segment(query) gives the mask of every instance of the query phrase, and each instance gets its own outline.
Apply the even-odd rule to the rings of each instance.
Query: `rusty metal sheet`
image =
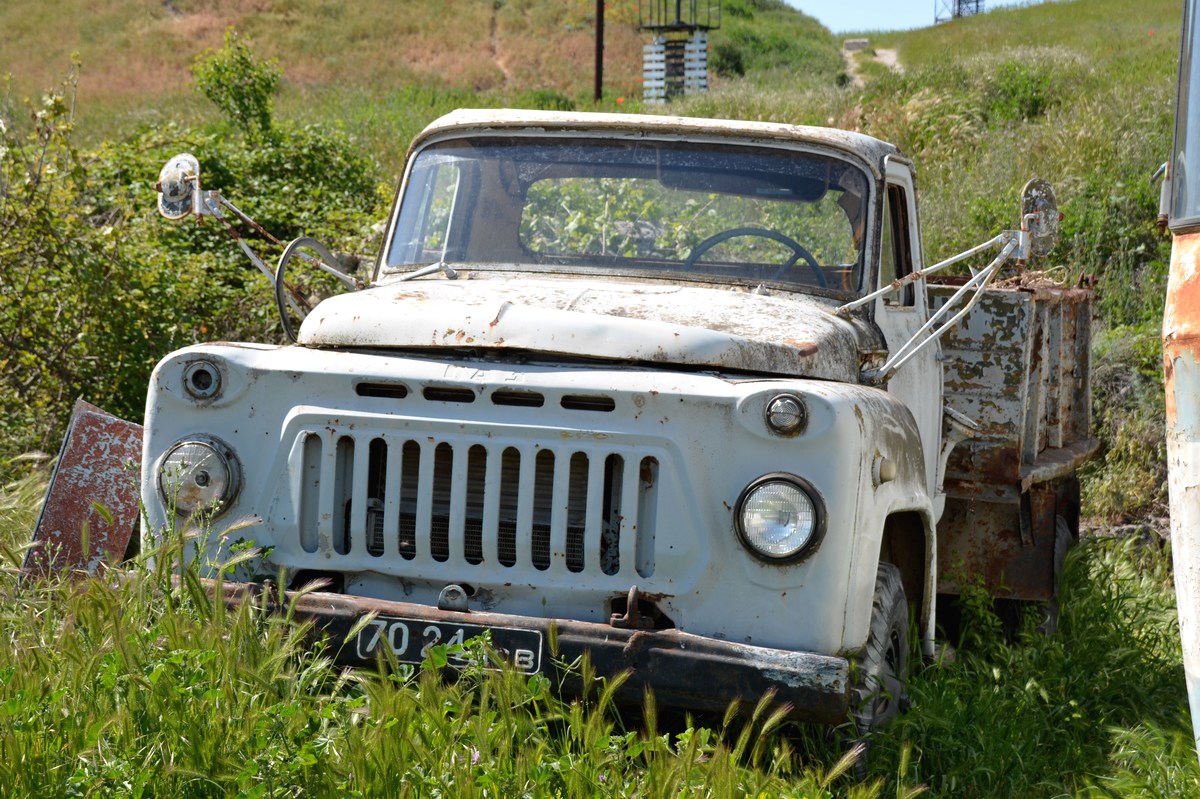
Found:
[[[981,582],[994,597],[1026,600],[1047,601],[1054,597],[1056,585],[1056,518],[1061,516],[1071,524],[1075,516],[1072,493],[1073,479],[1054,483],[1040,483],[1014,501],[990,501],[986,499],[949,499],[938,527],[939,593],[951,594],[959,592],[959,581]]]
[[[586,654],[599,676],[629,675],[616,697],[626,703],[641,704],[645,690],[651,690],[660,706],[722,713],[735,698],[752,708],[767,692],[773,692],[775,706],[787,706],[793,719],[834,724],[845,720],[849,707],[849,663],[844,658],[758,647],[675,631],[622,629],[605,624],[482,612],[443,611],[425,605],[322,592],[281,592],[272,585],[221,583],[222,598],[230,605],[251,600],[271,610],[287,609],[296,617],[313,623],[313,635],[330,638],[337,662],[346,665],[379,666],[380,657],[363,658],[348,635],[369,615],[411,620],[448,630],[457,625],[541,632],[544,650],[539,655],[543,673],[569,694],[581,694],[588,689],[574,675],[551,666],[553,660],[568,663]]]
[[[139,519],[139,491],[137,466],[140,462],[143,430],[141,425],[120,419],[82,400],[78,400],[58,460],[23,568],[25,573],[44,574],[68,570],[93,572],[100,563],[117,561],[124,556]]]

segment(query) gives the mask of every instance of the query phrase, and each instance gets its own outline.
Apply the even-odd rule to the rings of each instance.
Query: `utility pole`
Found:
[[[594,91],[594,99],[597,103],[602,99],[603,91],[603,53],[605,0],[596,0],[595,70]]]

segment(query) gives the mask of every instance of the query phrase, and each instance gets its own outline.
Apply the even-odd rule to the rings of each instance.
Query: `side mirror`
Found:
[[[1030,243],[1030,254],[1037,257],[1044,257],[1052,251],[1059,241],[1059,224],[1062,218],[1058,208],[1053,188],[1047,181],[1036,178],[1029,181],[1023,189],[1021,211],[1021,231],[1028,234]]]
[[[173,221],[185,218],[195,212],[199,206],[198,198],[200,193],[199,175],[200,169],[198,161],[192,154],[184,153],[171,158],[160,172],[156,188],[158,192],[158,209],[161,215]]]

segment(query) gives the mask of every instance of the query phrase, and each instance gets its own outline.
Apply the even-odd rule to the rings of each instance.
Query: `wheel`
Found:
[[[852,693],[854,720],[859,733],[863,734],[891,720],[907,707],[908,699],[905,689],[909,662],[908,627],[908,608],[899,569],[891,563],[879,562],[868,639],[857,664],[857,672]]]
[[[782,244],[794,250],[792,257],[778,269],[772,279],[779,280],[788,269],[795,265],[798,260],[803,259],[808,265],[815,276],[818,284],[822,288],[826,288],[828,284],[825,276],[815,258],[801,245],[793,239],[783,234],[766,228],[748,227],[742,227],[725,230],[703,240],[692,249],[682,267],[682,271],[689,271],[704,253],[716,245],[733,238],[744,236],[756,236],[766,238]]]

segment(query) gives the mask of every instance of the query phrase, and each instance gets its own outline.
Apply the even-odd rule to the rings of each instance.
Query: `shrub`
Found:
[[[741,46],[734,41],[723,40],[716,43],[713,47],[709,65],[717,75],[723,77],[742,77],[745,73],[746,69]]]
[[[175,290],[177,273],[135,267],[126,256],[128,244],[124,231],[127,213],[98,209],[90,196],[88,162],[71,146],[73,92],[77,73],[73,70],[62,85],[29,110],[34,126],[26,133],[6,127],[0,131],[0,292],[0,342],[4,353],[0,368],[0,406],[8,427],[3,454],[12,456],[28,449],[54,450],[61,421],[55,422],[85,389],[98,401],[111,404],[124,395],[131,367],[140,370],[148,342],[171,341],[170,333],[157,324],[152,309]],[[136,401],[120,401],[117,410],[133,411]]]
[[[547,89],[537,89],[523,94],[517,99],[516,106],[555,111],[576,111],[576,102],[560,92]]]
[[[1018,61],[1007,61],[997,68],[988,88],[986,99],[988,119],[998,121],[1029,121],[1042,116],[1051,105],[1050,86],[1050,73],[1036,66]]]
[[[262,62],[256,58],[248,42],[242,39],[232,27],[225,33],[223,49],[200,56],[193,67],[197,88],[245,132],[251,134],[269,131],[272,126],[272,99],[282,74],[275,62]]]
[[[369,245],[370,225],[384,215],[373,164],[358,154],[351,140],[334,130],[280,126],[249,139],[219,130],[197,130],[171,124],[82,152],[72,144],[74,74],[29,111],[34,123],[28,132],[0,125],[0,345],[0,411],[6,420],[7,434],[0,443],[0,461],[31,450],[55,451],[74,401],[79,395],[125,418],[141,419],[147,381],[154,363],[171,350],[211,338],[273,340],[280,336],[268,283],[245,259],[216,220],[170,224],[155,215],[153,179],[166,159],[186,148],[200,157],[205,188],[221,190],[269,231],[284,239],[306,232],[323,238],[336,248],[362,252]],[[270,261],[274,245],[252,230],[242,231],[263,257]]]

